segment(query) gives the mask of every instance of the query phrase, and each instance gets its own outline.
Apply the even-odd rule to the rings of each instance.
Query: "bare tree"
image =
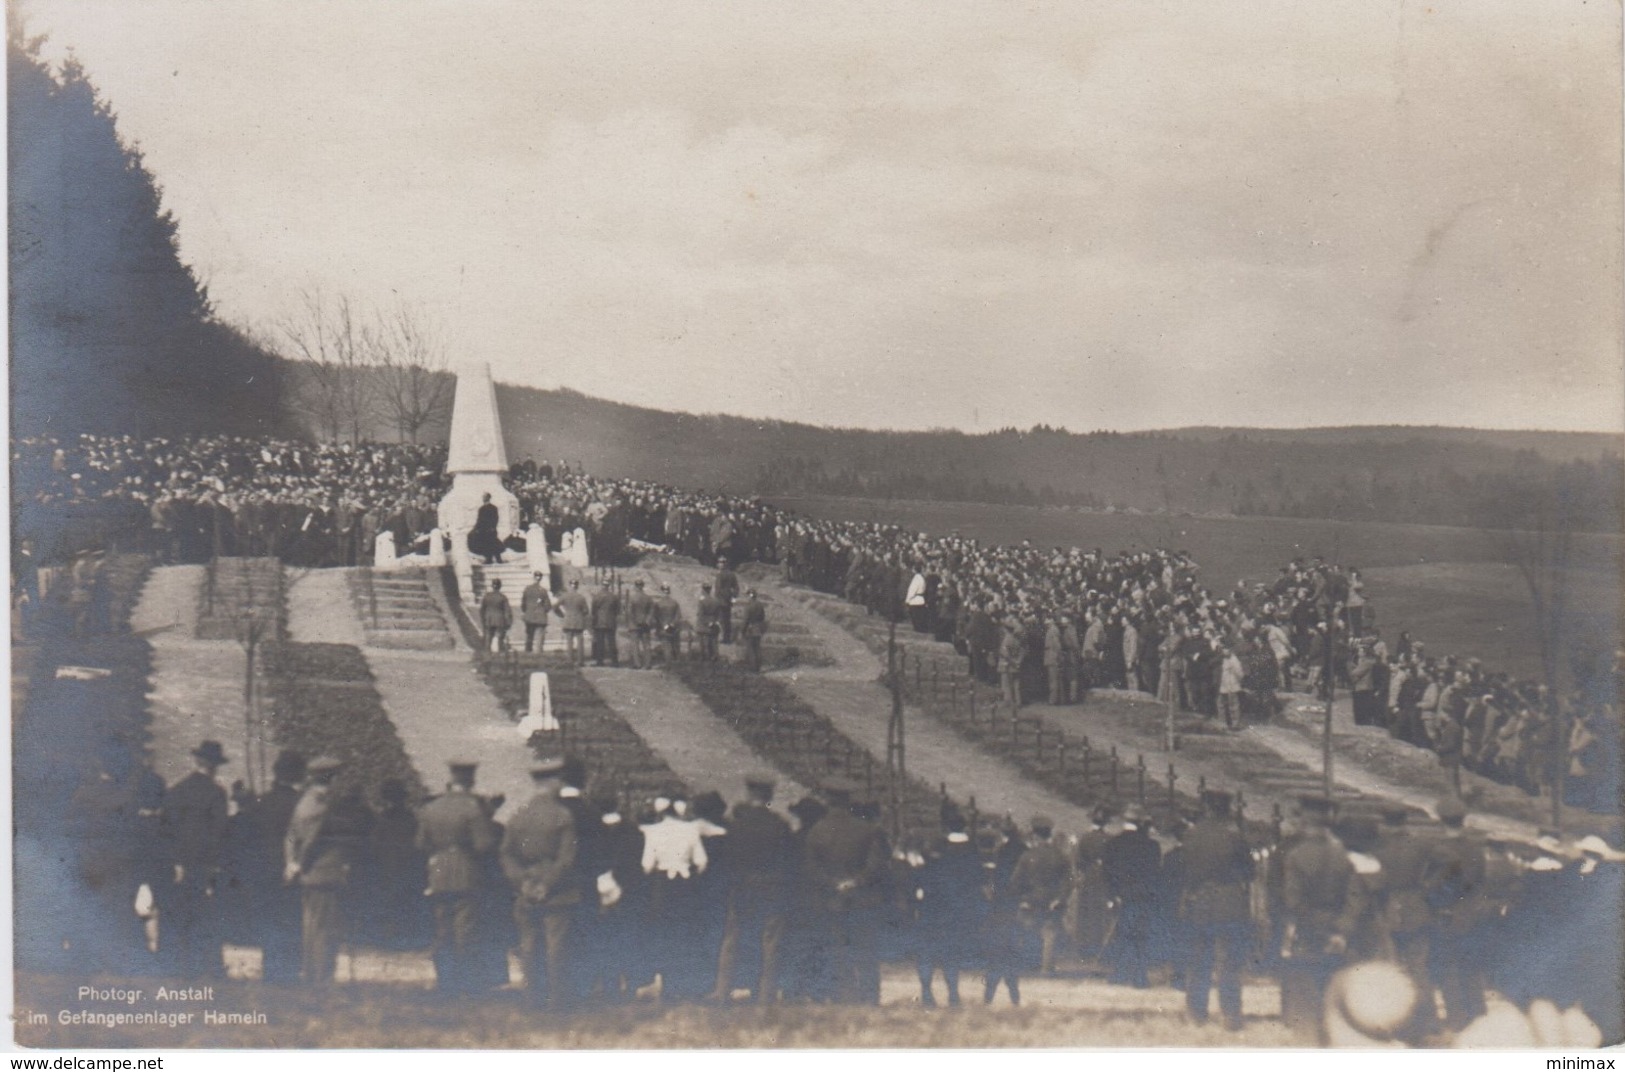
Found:
[[[1541,662],[1549,746],[1548,784],[1551,792],[1552,826],[1561,828],[1565,776],[1567,772],[1571,712],[1565,698],[1565,669],[1570,661],[1575,638],[1571,636],[1571,568],[1574,537],[1584,504],[1575,500],[1575,491],[1560,473],[1556,478],[1525,473],[1515,481],[1500,503],[1506,528],[1497,535],[1503,559],[1517,568],[1529,596],[1532,621]]]
[[[380,314],[370,336],[376,370],[377,400],[381,415],[391,422],[402,441],[415,443],[425,427],[446,415],[450,405],[454,381],[448,372],[448,362],[445,345],[439,333],[420,312],[403,303],[387,314]]]
[[[348,296],[331,301],[318,289],[302,292],[302,310],[278,323],[279,332],[287,342],[289,356],[303,363],[300,398],[322,437],[335,441],[347,435],[353,443],[361,441],[372,410],[374,379],[367,368],[374,348],[372,338],[359,322]]]

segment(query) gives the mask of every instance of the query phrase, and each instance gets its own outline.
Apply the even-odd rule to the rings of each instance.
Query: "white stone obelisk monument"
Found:
[[[518,499],[501,484],[508,467],[494,387],[488,362],[476,362],[458,373],[450,429],[447,469],[454,483],[438,506],[438,524],[441,531],[452,534],[462,542],[474,527],[485,494],[499,510],[498,536],[504,540],[519,531],[521,515]],[[454,553],[467,554],[466,542],[453,548]]]

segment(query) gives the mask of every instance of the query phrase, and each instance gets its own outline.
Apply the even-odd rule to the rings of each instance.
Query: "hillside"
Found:
[[[1157,432],[1080,434],[1043,427],[978,434],[955,431],[898,432],[820,427],[798,423],[660,411],[557,390],[498,384],[509,460],[563,463],[597,473],[742,494],[806,494],[1086,507],[1164,513],[1261,515],[1494,527],[1501,522],[1498,504],[1527,484],[1561,481],[1584,506],[1582,528],[1618,532],[1621,516],[1621,437],[1605,434],[1391,426],[1297,429],[1188,428]],[[444,420],[430,423],[423,438],[444,438]],[[297,398],[298,364],[289,364]],[[389,439],[385,422],[373,434]]]

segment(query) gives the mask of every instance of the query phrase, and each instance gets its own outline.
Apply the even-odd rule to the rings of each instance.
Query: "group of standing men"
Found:
[[[621,666],[619,634],[624,627],[631,640],[630,664],[634,669],[652,669],[658,656],[669,664],[680,660],[684,632],[692,632],[701,660],[716,661],[719,643],[731,646],[735,638],[736,602],[746,667],[756,672],[762,668],[762,642],[767,630],[767,610],[754,588],[745,591],[743,604],[739,602],[741,584],[737,575],[724,558],[714,581],[703,584],[691,627],[667,583],[662,582],[651,596],[642,577],[634,580],[628,593],[616,578],[605,575],[590,596],[581,591],[581,579],[572,577],[563,593],[554,598],[547,572],[535,571],[532,582],[521,592],[520,619],[525,628],[525,652],[543,651],[549,622],[557,616],[564,632],[568,657],[573,665],[585,665],[589,656],[595,666]],[[508,634],[514,622],[513,607],[498,578],[492,580],[489,590],[481,597],[479,613],[485,650],[508,651]]]

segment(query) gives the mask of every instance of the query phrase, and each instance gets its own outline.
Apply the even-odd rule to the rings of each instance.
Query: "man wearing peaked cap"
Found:
[[[760,1004],[777,1001],[780,955],[794,875],[792,868],[798,853],[789,823],[770,809],[777,780],[768,772],[752,772],[744,777],[748,799],[734,805],[727,833],[731,882],[727,894],[727,909],[718,960],[716,985],[710,998],[724,1004],[730,996],[741,936],[751,934],[760,943],[761,959],[758,971],[751,973],[753,998]]]
[[[1254,878],[1254,863],[1246,842],[1231,821],[1232,793],[1210,788],[1200,795],[1204,813],[1183,838],[1183,887],[1179,893],[1179,916],[1189,926],[1190,958],[1186,966],[1186,1006],[1189,1017],[1198,1024],[1206,1023],[1214,972],[1217,967],[1219,1003],[1226,1028],[1233,1031],[1241,1027],[1241,967],[1247,954],[1250,916],[1249,883]]]
[[[1409,810],[1404,804],[1388,803],[1381,808],[1382,828],[1373,853],[1380,865],[1381,889],[1375,909],[1374,924],[1377,952],[1385,959],[1401,965],[1419,986],[1427,984],[1430,914],[1425,895],[1425,878],[1430,852],[1428,842],[1406,829]]]
[[[471,760],[453,759],[448,762],[450,778],[445,794],[427,802],[419,811],[416,845],[427,857],[427,893],[433,910],[435,930],[432,952],[438,990],[449,995],[470,995],[481,988],[476,953],[481,920],[477,919],[477,895],[485,869],[482,862],[496,846],[497,830],[474,791],[477,764]]]
[[[1337,809],[1334,800],[1312,794],[1299,799],[1300,836],[1282,859],[1282,902],[1286,925],[1281,953],[1283,960],[1281,987],[1282,1013],[1286,1026],[1306,1042],[1320,1039],[1323,998],[1331,976],[1344,964],[1353,923],[1349,915],[1355,875],[1346,850],[1329,829]]]
[[[579,848],[574,817],[559,799],[565,765],[563,758],[543,758],[531,764],[530,775],[537,788],[535,796],[510,818],[500,848],[503,871],[515,889],[514,916],[518,928],[525,987],[530,1003],[554,1009],[566,1008],[571,998],[568,986],[572,918],[581,896],[574,872]]]
[[[1061,930],[1061,911],[1069,891],[1071,866],[1066,854],[1053,838],[1054,822],[1048,815],[1034,815],[1030,823],[1031,835],[1027,848],[1018,858],[1009,880],[1009,896],[1016,903],[1021,926],[1037,938],[1040,954],[1039,962],[1041,974],[1052,974],[1055,967],[1055,953]]]
[[[1485,911],[1486,856],[1483,838],[1464,827],[1468,809],[1460,799],[1453,796],[1439,802],[1435,810],[1445,828],[1444,836],[1433,839],[1423,879],[1426,900],[1432,912],[1429,962],[1432,982],[1439,990],[1446,1006],[1446,1027],[1458,1032],[1485,1012],[1486,967],[1475,937]]]
[[[333,793],[333,780],[344,764],[333,756],[321,756],[309,763],[310,780],[291,817],[285,843],[285,880],[299,885],[301,891],[302,939],[301,974],[306,985],[325,986],[333,981],[338,951],[346,935],[345,890],[371,827],[371,816],[358,796],[338,796]]]

